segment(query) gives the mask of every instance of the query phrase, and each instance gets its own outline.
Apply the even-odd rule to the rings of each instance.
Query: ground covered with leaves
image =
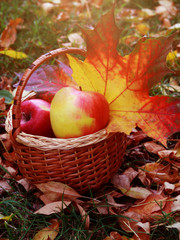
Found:
[[[69,1],[9,1],[1,1],[0,8],[0,81],[0,178],[0,239],[12,240],[17,239],[72,239],[133,240],[180,239],[180,233],[180,140],[179,123],[180,115],[179,111],[180,99],[180,73],[179,10],[180,6],[178,1],[163,0],[155,1],[117,1],[112,10],[113,1],[109,0]],[[111,121],[107,128],[109,132],[117,129],[127,134],[127,147],[122,166],[110,180],[108,184],[103,185],[99,190],[81,193],[67,185],[55,181],[33,185],[21,174],[14,159],[14,154],[11,141],[5,127],[8,112],[12,104],[18,82],[26,68],[36,59],[55,48],[76,47],[87,51],[87,55],[76,58],[72,56],[58,58],[55,66],[53,60],[35,71],[27,84],[25,94],[47,99],[51,99],[54,93],[62,86],[72,84],[81,86],[83,90],[91,90],[98,91],[104,94],[108,101],[110,108]],[[107,12],[106,17],[100,17]],[[151,121],[154,117],[155,122]]]

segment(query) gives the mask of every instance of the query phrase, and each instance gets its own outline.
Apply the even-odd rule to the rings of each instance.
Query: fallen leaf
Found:
[[[54,240],[58,234],[59,230],[59,221],[54,219],[50,225],[49,226],[44,228],[37,233],[35,235],[33,238],[33,240]]]
[[[132,145],[130,146],[135,146],[139,145],[139,144],[147,139],[147,135],[141,130],[132,129],[132,130],[129,136],[127,136],[128,143],[127,144],[128,146]]]
[[[15,20],[11,19],[6,27],[2,33],[0,37],[0,47],[4,48],[8,48],[9,46],[15,42],[16,38],[16,30],[17,26],[23,22],[23,19],[21,18],[16,18]]]
[[[69,19],[70,17],[68,13],[66,12],[60,12],[57,17],[56,20],[60,21],[64,21]]]
[[[12,147],[12,143],[10,139],[10,137],[8,133],[3,133],[5,134],[0,134],[0,142],[2,143],[4,150],[4,151],[9,152],[10,152],[10,151]]]
[[[47,204],[35,212],[35,214],[40,214],[49,215],[55,213],[61,212],[62,210],[67,208],[70,205],[71,201],[56,201],[58,202],[54,202]]]
[[[72,44],[72,46],[79,47],[79,48],[83,48],[85,44],[84,41],[84,39],[82,38],[80,33],[72,33],[68,35],[68,38],[69,40]]]
[[[103,240],[133,240],[133,238],[129,238],[125,236],[120,235],[118,232],[113,231],[109,234],[111,235],[107,237]]]
[[[175,199],[174,197],[174,201],[171,208],[171,211],[180,211],[180,195],[178,195]]]
[[[163,146],[156,143],[152,141],[150,142],[148,142],[144,143],[144,145],[147,151],[152,152],[150,153],[158,154],[159,151],[165,150],[165,148]]]
[[[70,65],[73,71],[73,78],[82,89],[99,92],[105,96],[109,104],[110,112],[110,120],[107,128],[107,132],[122,131],[129,134],[136,125],[140,127],[147,135],[160,141],[166,145],[166,138],[174,132],[178,131],[180,122],[180,101],[176,99],[165,96],[149,96],[149,90],[163,78],[167,73],[171,72],[166,65],[166,56],[171,49],[171,44],[174,36],[169,37],[149,38],[142,38],[138,43],[132,53],[123,57],[118,54],[117,47],[120,31],[117,27],[114,20],[114,9],[102,17],[101,21],[97,25],[95,29],[82,30],[85,36],[87,45],[87,55],[85,61],[78,60],[77,58],[68,55]]]
[[[128,190],[130,187],[130,183],[131,183],[129,178],[127,178],[129,177],[123,174],[119,175],[120,174],[116,174],[112,177],[111,182],[111,183],[115,185],[116,187],[121,188]]]
[[[40,6],[44,11],[44,12],[48,14],[48,13],[52,11],[55,6],[53,6],[55,5],[49,2],[45,2],[45,3],[40,4]]]
[[[129,168],[125,170],[123,174],[119,175],[120,174],[116,174],[112,177],[111,182],[113,184],[125,195],[136,199],[145,199],[148,195],[152,194],[152,192],[145,188],[141,187],[131,187],[131,183],[133,180],[138,174],[139,173],[132,168]]]
[[[25,178],[23,178],[17,181],[17,182],[23,186],[27,192],[33,188],[29,181]]]
[[[172,194],[174,192],[175,188],[175,184],[167,183],[169,182],[164,182],[164,188],[166,193],[168,194]]]
[[[170,0],[158,0],[159,6],[158,5],[155,9],[155,12],[160,15],[160,19],[169,18],[173,17],[171,16],[176,16],[176,15],[178,11],[178,10],[174,4],[174,2]]]
[[[81,197],[82,196],[73,189],[67,185],[60,182],[56,182],[52,181],[46,183],[36,184],[36,187],[42,192],[43,192],[46,197],[47,198],[48,198],[50,202],[54,202],[59,200],[68,199],[73,201],[74,200],[77,198]]]
[[[141,218],[146,217],[151,217],[152,214],[157,212],[164,208],[166,204],[166,198],[159,194],[152,193],[151,195],[148,195],[148,197],[142,201],[140,202],[138,201],[136,205],[136,203],[131,207],[128,210],[128,212],[133,212],[139,214],[140,214]]]
[[[5,191],[11,192],[13,190],[11,186],[9,185],[7,181],[3,180],[0,180],[0,194],[1,194]]]
[[[11,221],[12,221],[13,215],[13,214],[8,215],[10,216],[5,216],[1,214],[0,215],[0,220]]]
[[[174,223],[165,227],[169,228],[177,228],[180,232],[180,222],[175,222],[177,223]]]
[[[146,172],[140,169],[138,169],[138,177],[143,184],[148,187],[150,187],[152,183],[151,179],[147,177]]]
[[[145,188],[141,187],[130,187],[130,189],[128,191],[125,189],[121,187],[119,187],[119,188],[124,195],[137,199],[144,199],[148,197],[148,196],[152,194],[153,193],[149,190]]]
[[[141,223],[143,222],[139,222],[137,223],[138,229],[139,230],[135,233],[134,234],[133,238],[135,239],[133,240],[150,240],[150,224],[149,222]]]
[[[159,157],[162,159],[168,159],[176,156],[177,152],[177,150],[162,150],[158,152]]]
[[[122,214],[122,216],[118,218],[118,223],[119,221],[120,226],[124,231],[129,232],[138,231],[138,228],[137,223],[141,221],[141,215],[135,212],[131,211],[126,211],[126,212]]]
[[[116,187],[128,190],[130,189],[130,185],[133,180],[138,174],[139,173],[132,168],[129,168],[125,170],[124,173],[120,174],[115,174],[111,179],[111,183],[115,185]]]
[[[12,58],[19,59],[27,58],[28,57],[25,53],[16,51],[14,50],[1,50],[0,53],[1,54],[8,56]]]
[[[0,89],[9,90],[10,91],[11,90],[11,86],[13,81],[13,78],[11,77],[5,76],[1,76],[0,87]]]
[[[146,35],[149,31],[150,28],[147,24],[141,23],[136,25],[136,29],[142,36]]]
[[[151,178],[154,182],[163,184],[165,181],[170,183],[174,183],[180,180],[180,177],[177,169],[175,168],[173,168],[169,165],[166,166],[160,163],[154,162],[156,163],[148,163],[142,167],[140,168],[145,171],[147,176]]]

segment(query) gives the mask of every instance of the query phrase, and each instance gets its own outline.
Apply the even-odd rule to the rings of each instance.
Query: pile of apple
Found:
[[[105,128],[108,123],[109,119],[109,106],[107,101],[103,95],[99,93],[95,92],[85,91],[80,90],[70,87],[64,87],[59,90],[54,96],[51,103],[41,99],[33,99],[22,102],[21,107],[21,114],[22,114],[20,126],[22,131],[29,134],[38,135],[47,137],[68,138],[73,138],[82,136],[90,134]]]

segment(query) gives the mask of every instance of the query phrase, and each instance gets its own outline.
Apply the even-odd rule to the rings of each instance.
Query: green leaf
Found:
[[[9,91],[5,90],[0,90],[0,98],[4,97],[5,99],[5,103],[7,104],[11,104],[13,100],[13,96]]]

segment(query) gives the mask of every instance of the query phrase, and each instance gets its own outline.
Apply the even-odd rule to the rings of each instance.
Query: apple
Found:
[[[31,99],[25,101],[21,103],[21,119],[20,126],[22,131],[29,134],[38,135],[48,137],[53,137],[54,135],[51,125],[50,120],[50,108],[51,104],[48,102],[44,100],[40,99]]]
[[[53,98],[51,103],[50,114],[50,119],[53,131],[56,137],[61,138],[73,138],[82,136],[90,134],[102,129],[108,124],[109,118],[109,105],[107,101],[103,95],[99,93],[90,91],[84,91],[76,89],[72,87],[63,87],[57,92]]]

